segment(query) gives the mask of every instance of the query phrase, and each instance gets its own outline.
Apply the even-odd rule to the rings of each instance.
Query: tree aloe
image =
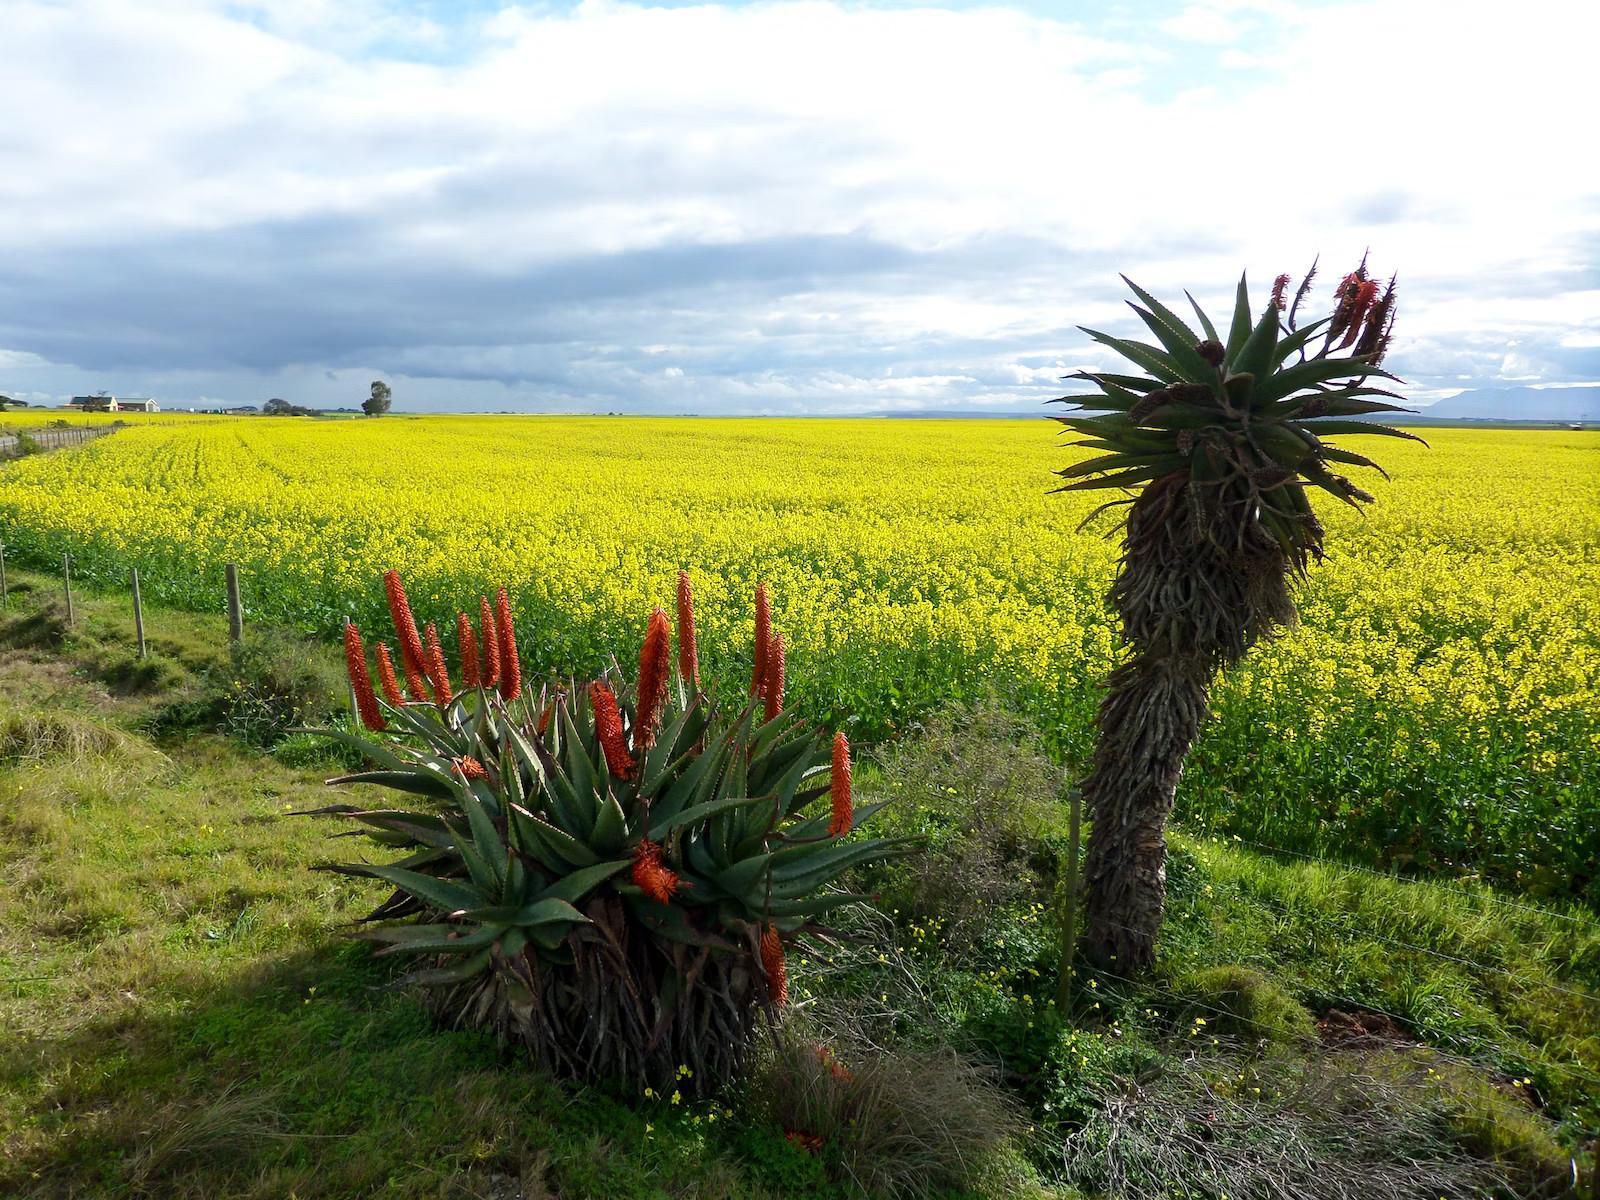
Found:
[[[1364,455],[1325,442],[1330,435],[1415,435],[1357,418],[1406,410],[1385,401],[1402,398],[1370,382],[1397,379],[1380,368],[1394,320],[1395,289],[1370,279],[1364,261],[1338,284],[1332,315],[1301,327],[1295,321],[1317,269],[1309,271],[1285,314],[1288,275],[1279,276],[1264,311],[1254,320],[1244,277],[1225,339],[1190,296],[1199,331],[1124,276],[1140,303],[1128,302],[1154,336],[1154,344],[1083,331],[1131,362],[1140,373],[1077,372],[1099,391],[1057,398],[1081,412],[1057,419],[1095,454],[1060,471],[1062,490],[1119,489],[1130,493],[1094,510],[1123,509],[1123,558],[1108,598],[1121,619],[1127,654],[1111,674],[1097,717],[1097,743],[1082,793],[1092,821],[1085,867],[1085,952],[1093,962],[1132,973],[1151,964],[1164,902],[1165,829],[1184,762],[1207,712],[1213,677],[1296,618],[1290,584],[1323,556],[1323,532],[1307,493],[1315,487],[1357,508],[1374,498],[1334,470],[1337,464],[1382,469]]]

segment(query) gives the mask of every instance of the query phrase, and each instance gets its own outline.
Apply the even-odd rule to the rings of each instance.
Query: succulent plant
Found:
[[[1404,397],[1367,382],[1372,379],[1400,382],[1379,366],[1387,350],[1395,312],[1395,281],[1383,289],[1369,277],[1364,260],[1336,289],[1333,313],[1299,328],[1296,314],[1316,275],[1314,264],[1284,316],[1286,275],[1277,277],[1270,302],[1253,322],[1246,279],[1241,276],[1227,341],[1190,296],[1199,332],[1143,288],[1123,277],[1141,303],[1129,305],[1156,337],[1157,345],[1129,340],[1086,328],[1082,331],[1144,370],[1144,375],[1081,371],[1069,376],[1094,383],[1100,392],[1065,396],[1053,400],[1096,413],[1054,418],[1083,438],[1071,444],[1100,452],[1056,473],[1067,481],[1057,491],[1182,485],[1198,516],[1197,530],[1225,547],[1241,548],[1255,525],[1271,535],[1297,572],[1322,554],[1322,529],[1308,502],[1305,486],[1316,487],[1357,508],[1374,498],[1335,470],[1335,464],[1383,469],[1366,456],[1326,443],[1325,437],[1356,434],[1421,439],[1402,430],[1355,418],[1409,410],[1385,401]],[[1110,502],[1091,513],[1136,502],[1132,496]]]
[[[1323,440],[1345,434],[1420,437],[1357,417],[1407,410],[1386,401],[1402,398],[1369,381],[1398,381],[1379,366],[1389,344],[1395,313],[1395,281],[1384,288],[1368,276],[1365,259],[1336,286],[1331,315],[1301,327],[1295,318],[1314,281],[1315,264],[1287,305],[1288,275],[1279,275],[1260,318],[1253,320],[1246,280],[1241,277],[1226,341],[1191,296],[1198,331],[1144,289],[1124,278],[1140,302],[1129,305],[1157,339],[1154,344],[1083,330],[1145,373],[1077,372],[1100,390],[1056,399],[1094,414],[1056,417],[1092,455],[1058,472],[1065,481],[1057,491],[1121,489],[1128,493],[1089,514],[1126,506],[1122,563],[1109,594],[1130,652],[1111,674],[1097,716],[1097,743],[1082,793],[1092,821],[1085,871],[1087,955],[1102,967],[1135,972],[1151,965],[1164,902],[1165,827],[1187,755],[1207,713],[1213,677],[1296,617],[1290,583],[1323,555],[1323,529],[1311,506],[1308,489],[1319,489],[1358,509],[1374,497],[1334,470],[1338,464],[1383,469],[1363,455]]]
[[[452,1022],[493,1029],[561,1076],[629,1088],[670,1085],[695,1093],[712,1092],[740,1072],[760,1009],[777,1007],[788,995],[784,949],[832,910],[864,899],[836,886],[848,869],[904,850],[906,842],[848,836],[875,811],[850,809],[848,745],[840,734],[831,744],[796,715],[781,711],[783,660],[763,602],[754,692],[739,710],[723,710],[700,687],[687,576],[679,580],[678,679],[673,680],[671,625],[660,608],[651,615],[633,688],[615,666],[589,681],[524,694],[509,603],[481,604],[482,654],[464,615],[456,621],[464,688],[453,693],[435,628],[419,638],[399,577],[385,577],[411,699],[401,697],[386,646],[377,648],[383,699],[374,693],[361,634],[347,627],[345,648],[358,709],[373,738],[339,734],[368,756],[372,768],[328,781],[337,786],[376,785],[421,799],[424,806],[403,809],[334,804],[314,813],[352,822],[379,844],[404,853],[390,862],[327,865],[326,869],[385,881],[396,890],[365,918],[362,936],[380,945],[378,953],[417,956],[423,963],[399,982],[431,986],[441,1013]]]

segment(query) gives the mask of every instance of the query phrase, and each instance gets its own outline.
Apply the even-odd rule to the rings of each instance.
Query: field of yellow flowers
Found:
[[[1069,758],[1085,754],[1098,681],[1114,658],[1117,637],[1101,600],[1116,566],[1116,542],[1075,526],[1102,497],[1045,494],[1071,456],[1045,421],[857,421],[393,416],[377,421],[212,420],[136,426],[81,448],[0,468],[0,535],[12,557],[46,567],[70,551],[78,576],[116,587],[137,564],[147,596],[203,610],[221,607],[224,562],[240,563],[250,616],[333,631],[348,612],[374,634],[384,627],[380,571],[398,566],[422,611],[475,607],[477,595],[508,582],[519,606],[519,637],[530,665],[583,670],[636,652],[650,606],[669,603],[680,566],[692,573],[710,675],[735,677],[740,664],[716,658],[748,653],[751,590],[766,579],[788,645],[794,704],[865,739],[897,730],[942,701],[994,692],[1036,718]],[[1389,466],[1393,483],[1362,481],[1379,496],[1366,518],[1324,504],[1330,556],[1301,591],[1302,627],[1256,654],[1215,692],[1215,713],[1182,787],[1182,820],[1292,850],[1490,878],[1531,892],[1600,901],[1600,439],[1587,432],[1437,430],[1430,450],[1411,443],[1351,444]]]

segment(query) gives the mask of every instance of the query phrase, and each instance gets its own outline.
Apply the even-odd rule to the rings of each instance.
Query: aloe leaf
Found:
[[[1301,428],[1319,437],[1330,435],[1369,435],[1388,436],[1413,440],[1427,446],[1426,441],[1417,435],[1396,428],[1365,421],[1313,418],[1300,421]]]
[[[1116,337],[1085,327],[1079,326],[1080,330],[1096,341],[1107,346],[1165,382],[1183,382],[1186,378],[1177,364],[1167,352],[1156,347]]]
[[[1272,365],[1274,352],[1281,327],[1278,310],[1274,305],[1269,304],[1254,329],[1235,355],[1229,356],[1229,372],[1235,375],[1252,375],[1258,382],[1263,381]]]
[[[447,914],[482,906],[486,897],[477,889],[424,874],[392,866],[373,864],[342,865],[338,868],[341,873],[369,876],[392,883],[409,894]]]
[[[541,893],[539,899],[554,899],[575,903],[595,887],[630,866],[630,861],[625,859],[601,863],[568,874]]]
[[[442,777],[428,769],[419,768],[408,770],[381,770],[360,772],[333,778],[326,781],[331,787],[354,784],[370,784],[436,799],[450,799],[456,795],[456,785],[446,777]]]
[[[1230,332],[1225,348],[1225,362],[1231,369],[1236,356],[1250,335],[1252,326],[1246,275],[1242,273],[1237,289],[1236,300]]]
[[[1388,473],[1380,464],[1365,456],[1333,445],[1322,445],[1317,452],[1322,458],[1350,465],[1364,467],[1378,471],[1386,481],[1391,478]]]
[[[1220,342],[1217,331],[1211,320],[1198,304],[1192,295],[1186,290],[1185,295],[1195,313],[1196,317],[1205,333],[1208,340]]]
[[[649,828],[650,840],[658,841],[675,830],[723,812],[746,807],[770,800],[768,796],[751,797],[739,796],[721,798],[693,805],[668,818],[655,816]]]
[[[1169,333],[1177,344],[1185,347],[1192,352],[1194,347],[1202,340],[1177,314],[1163,304],[1153,295],[1135,283],[1124,273],[1121,278]]]
[[[465,982],[481,974],[490,964],[491,950],[486,948],[456,966],[429,969],[413,972],[396,981],[392,986],[396,988],[408,986],[435,986]]]

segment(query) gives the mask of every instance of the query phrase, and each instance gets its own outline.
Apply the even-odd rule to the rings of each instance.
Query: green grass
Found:
[[[0,1028],[0,1196],[258,1196],[840,1197],[851,1194],[820,1160],[790,1146],[759,1104],[693,1108],[563,1090],[475,1034],[438,1031],[416,998],[384,987],[399,973],[341,935],[379,896],[368,884],[306,868],[352,851],[291,811],[328,803],[317,743],[293,736],[271,752],[168,721],[173,705],[203,703],[232,664],[218,618],[157,611],[151,623],[154,673],[127,657],[132,622],[115,600],[81,599],[79,624],[67,631],[40,580],[28,576],[0,627]],[[948,1041],[996,1060],[1031,1129],[1023,1147],[1035,1173],[1062,1175],[1062,1146],[1140,1089],[1203,1097],[1225,1070],[1270,1083],[1315,1071],[1355,1071],[1409,1114],[1403,1128],[1520,1179],[1556,1179],[1600,1120],[1600,920],[1585,910],[1539,908],[1480,887],[1404,881],[1327,863],[1276,860],[1215,839],[1178,835],[1170,867],[1170,907],[1158,975],[1138,984],[1086,975],[1069,1022],[1054,1011],[1053,870],[1063,839],[1039,801],[1059,774],[1003,720],[918,741],[859,774],[861,795],[896,794],[904,824],[932,832],[966,896],[930,899],[924,872],[885,878],[887,909],[902,885],[930,908],[876,924],[852,962],[794,963],[796,993],[870,1024],[877,1009],[915,1042]],[[1330,1008],[1390,1012],[1403,1036],[1371,1058],[1306,1043],[1307,1023]],[[949,815],[977,803],[991,835],[972,859]],[[1004,884],[1004,900],[975,937],[973,897]],[[1234,1100],[1249,1120],[1281,1119],[1245,1095]],[[1018,854],[1029,866],[1020,891],[1007,865]],[[946,943],[951,914],[968,914],[959,940]],[[1252,1044],[1261,1030],[1280,1034],[1271,1048]]]

